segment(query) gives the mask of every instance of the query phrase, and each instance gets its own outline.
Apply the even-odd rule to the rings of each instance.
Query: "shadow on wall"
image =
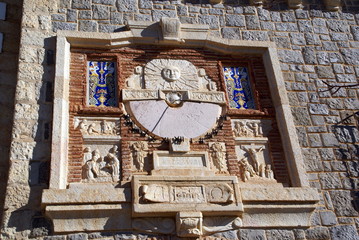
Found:
[[[37,125],[33,128],[35,131],[33,135],[35,143],[32,155],[27,159],[28,163],[28,169],[29,173],[28,184],[20,187],[21,183],[16,183],[12,186],[7,187],[9,191],[23,190],[28,191],[29,185],[29,193],[19,194],[19,199],[11,199],[12,200],[21,202],[24,195],[28,200],[27,204],[22,206],[14,211],[14,209],[8,209],[12,212],[7,222],[7,228],[13,228],[18,232],[27,230],[31,230],[30,237],[37,237],[47,235],[52,232],[52,223],[44,215],[44,210],[41,206],[41,197],[43,189],[48,188],[49,182],[51,151],[51,135],[53,108],[53,91],[55,71],[55,58],[54,54],[56,46],[56,37],[44,39],[45,56],[43,56],[44,61],[41,64],[43,72],[41,79],[39,90],[39,94],[36,98],[38,106],[38,114]],[[11,194],[16,195],[16,193]]]
[[[344,186],[351,192],[351,202],[354,209],[359,212],[359,190],[355,190],[359,188],[359,130],[359,110],[351,115],[349,115],[344,119],[331,127],[337,139],[342,146],[336,150],[338,159],[344,160],[344,165],[346,169],[346,176],[345,176],[348,180],[348,186]]]

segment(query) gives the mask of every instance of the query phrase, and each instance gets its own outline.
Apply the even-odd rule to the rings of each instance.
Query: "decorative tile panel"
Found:
[[[88,85],[89,89],[88,104],[91,106],[117,106],[116,95],[116,77],[115,79],[116,73],[115,62],[95,61],[88,61],[88,80],[89,84]]]
[[[245,67],[223,67],[224,74],[224,78],[229,101],[229,107],[232,109],[254,109],[255,105],[253,95],[251,89],[249,77],[248,73],[248,69]]]

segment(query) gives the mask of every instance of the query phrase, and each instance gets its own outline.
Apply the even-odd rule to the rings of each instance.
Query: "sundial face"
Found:
[[[131,100],[125,104],[130,114],[138,125],[154,135],[167,138],[181,137],[188,138],[195,138],[205,134],[210,130],[215,127],[216,122],[222,113],[222,106],[215,101],[209,102],[204,99],[214,99],[218,94],[222,97],[221,92],[214,92],[202,87],[204,86],[203,80],[209,80],[203,76],[203,72],[199,77],[198,70],[191,62],[184,60],[162,59],[153,59],[144,66],[143,74],[139,78],[142,82],[137,84],[137,86],[145,86],[142,88],[138,87],[132,90],[128,90],[131,96]],[[146,99],[144,92],[151,93],[151,97]],[[138,98],[136,100],[136,94],[138,94]]]

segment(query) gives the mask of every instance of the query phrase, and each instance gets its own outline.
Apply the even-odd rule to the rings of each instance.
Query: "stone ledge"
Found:
[[[243,202],[266,202],[270,201],[281,202],[319,202],[319,196],[317,190],[313,188],[289,188],[279,187],[275,188],[271,187],[263,187],[259,188],[240,188],[241,193]]]
[[[70,204],[97,203],[110,203],[131,202],[131,189],[127,188],[117,188],[112,184],[104,184],[79,183],[77,184],[70,184],[69,189],[44,189],[42,199],[42,204],[47,205]]]

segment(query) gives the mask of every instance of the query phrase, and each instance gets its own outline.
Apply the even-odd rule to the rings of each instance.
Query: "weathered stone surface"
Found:
[[[293,107],[291,108],[294,118],[295,124],[298,126],[309,125],[310,123],[310,118],[308,112],[306,108],[298,107]]]
[[[117,8],[119,12],[136,12],[137,8],[137,1],[135,0],[117,0],[116,3]]]
[[[304,156],[306,169],[309,171],[321,171],[323,170],[323,166],[321,161],[319,157],[316,149],[312,149],[308,148],[306,149],[302,149],[303,154]]]
[[[316,66],[315,68],[319,78],[333,78],[335,77],[333,71],[331,67],[325,66]]]
[[[325,226],[329,226],[336,225],[338,223],[336,218],[336,214],[335,216],[334,212],[330,211],[323,211],[319,213],[321,214],[320,215],[322,223]]]
[[[241,37],[241,31],[237,28],[222,28],[222,34],[223,38],[232,39],[240,39]]]
[[[350,192],[351,191],[338,190],[334,190],[336,191],[330,191],[330,193],[335,211],[337,216],[358,216],[358,212],[353,208],[352,201],[353,197]]]
[[[341,49],[340,51],[344,59],[347,64],[358,65],[359,65],[359,57],[358,59],[359,53],[359,49]]]
[[[356,240],[359,238],[358,235],[356,228],[352,225],[339,225],[341,226],[337,226],[330,228],[330,233],[333,240],[345,240],[343,239],[350,240]]]
[[[110,13],[109,8],[107,6],[99,5],[94,5],[92,11],[93,9],[93,19],[103,20],[108,19],[109,19]]]
[[[268,39],[268,37],[267,32],[261,31],[243,31],[242,36],[243,36],[243,40],[247,40],[260,41],[267,41]]]
[[[259,239],[265,239],[265,231],[263,230],[254,230],[244,229],[240,229],[238,232],[238,238],[241,240]]]
[[[308,229],[304,232],[306,232],[306,239],[309,240],[325,240],[330,239],[329,230],[327,228],[323,227],[315,227],[317,228]]]
[[[91,9],[91,0],[72,0],[72,8],[77,9]]]
[[[320,179],[323,189],[339,189],[342,187],[340,179],[338,174],[334,173],[321,173],[323,174],[319,174]]]
[[[322,115],[328,115],[329,113],[329,111],[327,105],[323,104],[309,104],[309,111],[311,114]]]
[[[267,240],[276,240],[283,239],[294,240],[294,233],[292,231],[286,230],[267,230],[266,232]]]
[[[79,30],[87,32],[96,32],[98,29],[98,23],[96,21],[90,20],[80,20],[79,23]]]
[[[278,51],[279,55],[281,61],[287,63],[296,63],[301,64],[299,63],[304,63],[304,61],[301,52],[297,51],[285,50],[280,50]]]

